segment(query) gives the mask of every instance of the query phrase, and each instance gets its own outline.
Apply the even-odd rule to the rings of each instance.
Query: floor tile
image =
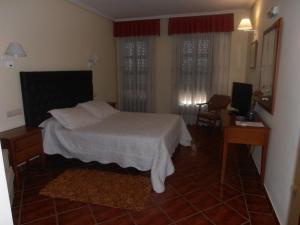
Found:
[[[168,184],[167,184],[164,192],[162,193],[157,193],[153,191],[151,194],[151,197],[154,202],[161,202],[178,197],[178,195],[172,187]]]
[[[222,200],[227,200],[235,197],[241,194],[239,191],[233,189],[226,185],[219,184],[215,184],[208,189],[211,194],[216,197]]]
[[[33,176],[27,175],[26,180],[25,178],[24,186],[25,190],[28,189],[30,189],[34,187],[39,187],[44,186],[53,179],[48,175],[50,174],[48,174],[43,176],[41,175],[37,175]]]
[[[46,218],[42,219],[26,224],[27,225],[56,225],[56,217],[54,216],[53,216]]]
[[[241,170],[240,173],[240,175],[244,181],[259,181],[260,179],[260,177],[257,171],[249,170]]]
[[[30,203],[25,205],[22,205],[21,216],[21,224],[30,222],[31,221],[42,218],[51,216],[55,214],[53,200],[51,199],[47,200]]]
[[[65,211],[71,210],[82,207],[86,204],[83,203],[74,201],[64,200],[66,199],[55,199],[55,203],[57,212],[60,213],[64,212]]]
[[[272,215],[268,215],[252,213],[250,215],[251,220],[251,224],[254,225],[278,225],[278,224]]]
[[[226,202],[226,206],[227,205],[238,211],[240,214],[246,218],[249,218],[248,212],[246,207],[246,203],[244,198],[245,197],[241,196],[230,200]]]
[[[32,202],[48,199],[50,198],[47,197],[39,194],[39,193],[41,189],[41,187],[37,187],[35,188],[29,189],[24,191],[23,194],[23,205],[24,203],[26,204]]]
[[[132,221],[130,217],[127,214],[126,216],[120,217],[117,218],[103,223],[100,224],[103,225],[101,224],[105,225],[135,225]]]
[[[159,208],[155,207],[151,207],[146,209],[141,212],[131,213],[133,220],[134,221],[136,225],[151,225],[149,224],[158,225],[165,225],[170,224],[171,221],[166,217],[166,216]]]
[[[246,198],[247,203],[249,211],[254,212],[271,213],[272,213],[272,211],[269,205],[269,204],[268,200],[264,197],[259,196],[255,196],[247,195]]]
[[[225,178],[225,184],[226,184],[230,187],[238,191],[242,192],[243,190],[242,183],[240,177],[234,176],[233,177]]]
[[[95,222],[93,218],[89,208],[88,207],[85,207],[78,209],[64,213],[58,215],[59,225],[95,225]]]
[[[260,195],[264,196],[265,194],[264,188],[260,182],[252,181],[243,181],[244,192],[248,194],[253,194]]]
[[[91,208],[95,217],[97,221],[97,222],[101,222],[115,218],[126,214],[126,211],[122,209],[113,208],[102,206],[95,205],[91,205]]]
[[[211,195],[208,191],[203,190],[199,190],[197,191],[191,192],[185,195],[185,198],[198,209],[201,210],[203,210],[211,207],[220,203],[220,201],[216,198]]]
[[[193,163],[190,158],[188,165],[187,163],[183,162],[181,166],[177,167],[175,173],[178,175],[187,176],[188,174],[188,176],[202,172],[202,170],[200,166],[201,165],[193,165]]]
[[[161,206],[164,211],[172,220],[176,221],[183,218],[188,216],[191,215],[197,211],[193,208],[193,207],[189,205],[189,203],[182,198],[178,198],[174,199],[164,202]]]
[[[242,217],[237,213],[231,209],[224,205],[219,205],[221,206],[216,206],[215,208],[204,211],[204,214],[208,217],[217,225],[240,225],[246,222],[247,220]]]
[[[199,173],[189,176],[189,178],[195,182],[198,188],[205,188],[209,186],[214,183],[218,182],[219,181],[219,177],[218,177],[216,172],[212,173]]]
[[[186,219],[184,219],[181,221],[175,224],[180,225],[211,225],[213,224],[209,222],[205,217],[200,214],[196,214],[198,215],[195,215]]]
[[[181,178],[171,181],[170,182],[171,186],[178,192],[182,194],[184,194],[188,192],[199,188],[196,183],[194,183],[191,179],[184,177],[185,178]]]

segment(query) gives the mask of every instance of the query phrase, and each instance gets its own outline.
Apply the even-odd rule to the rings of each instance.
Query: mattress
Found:
[[[134,167],[142,171],[151,170],[151,179],[153,190],[159,193],[165,191],[164,182],[166,177],[172,174],[175,170],[172,162],[171,157],[179,143],[184,146],[191,146],[191,137],[183,120],[180,116],[172,114],[128,113],[130,112],[119,112],[110,116],[98,123],[72,130],[67,130],[53,118],[49,119],[43,123],[43,140],[44,150],[46,154],[59,154],[67,158],[76,158],[85,162],[96,161],[102,163],[116,163],[122,167]]]

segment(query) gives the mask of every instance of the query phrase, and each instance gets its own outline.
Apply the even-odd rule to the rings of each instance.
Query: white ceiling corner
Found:
[[[231,11],[237,9],[250,9],[253,4],[255,0],[67,0],[95,13],[102,16],[112,20],[127,20],[139,18],[164,18],[176,15],[199,15],[218,12],[226,12]]]
[[[66,0],[77,5],[81,7],[98,15],[106,18],[111,20],[115,20],[116,19],[111,16],[102,12],[102,11],[97,9],[97,7],[94,7],[93,4],[90,4],[89,1],[79,0]]]

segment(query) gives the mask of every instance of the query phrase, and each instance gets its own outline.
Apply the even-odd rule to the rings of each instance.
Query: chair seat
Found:
[[[200,118],[198,119],[203,118],[210,120],[219,120],[220,118],[219,114],[215,112],[200,112],[199,115]]]
[[[206,123],[207,123],[210,125],[216,125],[217,121],[220,120],[220,114],[221,110],[226,108],[230,102],[230,97],[225,95],[213,95],[207,103],[204,103],[198,104],[199,108],[198,109],[198,113],[196,123],[198,126],[200,121]],[[202,108],[203,105],[207,105],[207,111],[203,111]]]

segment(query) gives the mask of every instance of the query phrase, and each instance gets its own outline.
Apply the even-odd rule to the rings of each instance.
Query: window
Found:
[[[151,50],[150,48],[151,42],[150,38],[121,38],[119,46],[119,85],[120,95],[119,97],[121,110],[130,111],[144,112],[151,111],[151,105],[152,101],[151,97],[152,89],[151,62]]]
[[[180,61],[179,68],[180,66],[179,77],[180,81],[179,86],[184,87],[180,94],[179,105],[189,105],[193,104],[202,103],[206,101],[208,93],[210,92],[211,74],[210,72],[211,70],[209,66],[211,62],[210,40],[206,38],[199,38],[197,37],[191,38],[187,38],[183,40],[179,48],[181,48]]]
[[[196,33],[198,34],[180,35],[174,36],[175,42],[176,59],[175,62],[175,88],[173,98],[174,108],[177,113],[181,114],[188,124],[195,124],[198,108],[197,104],[206,102],[214,94],[227,94],[228,89],[230,46],[230,33]]]

